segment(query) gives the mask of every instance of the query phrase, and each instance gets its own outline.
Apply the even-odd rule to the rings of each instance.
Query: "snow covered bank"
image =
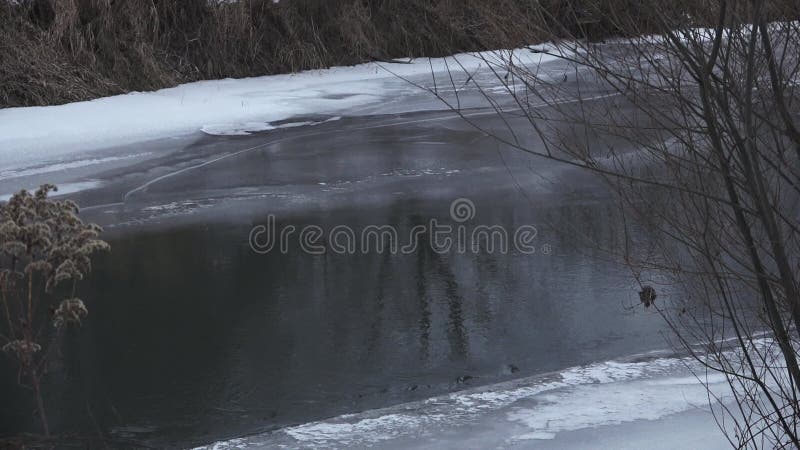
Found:
[[[272,123],[293,117],[316,114],[357,113],[358,109],[370,105],[380,105],[389,95],[396,94],[388,85],[411,87],[395,75],[431,79],[431,72],[442,74],[451,69],[457,73],[488,71],[485,60],[493,61],[508,60],[509,51],[464,54],[438,59],[420,59],[404,63],[374,63],[284,75],[196,82],[154,92],[129,94],[58,106],[0,109],[0,177],[14,176],[13,169],[28,168],[54,161],[69,162],[72,155],[159,138],[186,135],[204,130],[208,133],[226,135],[268,130],[277,127]],[[514,52],[515,63],[529,65],[538,64],[554,58],[523,49]]]
[[[651,441],[661,444],[663,448],[678,448],[688,445],[695,448],[726,448],[727,443],[708,409],[708,393],[704,384],[723,400],[731,396],[724,376],[712,374],[702,376],[702,383],[690,369],[703,373],[693,360],[655,352],[619,361],[611,361],[567,369],[561,372],[493,385],[390,408],[345,416],[283,429],[262,436],[230,440],[210,445],[208,449],[283,448],[586,448],[586,436],[602,437],[607,443],[624,444],[629,448]],[[647,422],[662,421],[676,427],[692,426],[686,430],[662,426],[656,435],[646,435],[655,428]]]

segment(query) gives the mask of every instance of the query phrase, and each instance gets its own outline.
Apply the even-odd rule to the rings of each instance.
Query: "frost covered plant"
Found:
[[[88,315],[88,311],[83,302],[77,298],[72,299],[67,299],[62,301],[57,309],[53,313],[53,326],[59,329],[66,325],[71,323],[80,325],[82,319]]]
[[[76,297],[78,283],[92,271],[91,256],[96,252],[109,250],[108,244],[99,238],[102,229],[96,225],[84,223],[78,216],[79,207],[71,200],[57,201],[48,198],[49,193],[56,190],[55,185],[42,185],[34,194],[24,190],[16,194],[6,204],[0,204],[0,305],[5,321],[0,326],[0,342],[2,351],[17,362],[19,369],[19,379],[29,384],[34,394],[39,415],[45,434],[50,434],[41,393],[41,380],[47,369],[47,359],[50,348],[39,342],[56,342],[47,335],[57,335],[70,325],[79,325],[88,316],[88,309],[82,300]],[[48,310],[52,313],[50,319],[44,313]]]
[[[3,351],[7,353],[12,353],[18,355],[37,353],[41,351],[41,345],[27,341],[20,340],[16,340],[6,343],[2,348]]]

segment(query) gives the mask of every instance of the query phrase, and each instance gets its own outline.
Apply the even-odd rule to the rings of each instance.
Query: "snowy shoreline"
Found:
[[[724,375],[708,374],[702,383],[692,372],[699,370],[690,358],[669,355],[665,352],[651,352],[622,360],[608,361],[471,389],[412,403],[324,420],[281,429],[266,434],[217,442],[197,449],[296,448],[643,448],[693,448],[722,449],[730,447],[728,441],[717,426],[708,404],[708,388],[723,397],[728,387]]]
[[[56,106],[12,108],[0,111],[0,179],[7,177],[10,169],[18,169],[60,159],[68,161],[72,155],[162,138],[184,136],[202,132],[218,135],[239,135],[276,128],[274,122],[307,115],[334,115],[340,111],[382,104],[387,94],[387,84],[402,85],[407,89],[415,89],[400,78],[430,76],[436,73],[478,71],[489,62],[507,60],[512,52],[504,49],[490,52],[460,54],[444,58],[423,58],[396,64],[376,63],[251,78],[194,82],[153,92],[139,92]],[[516,64],[540,64],[557,58],[525,49],[520,49],[512,53]]]

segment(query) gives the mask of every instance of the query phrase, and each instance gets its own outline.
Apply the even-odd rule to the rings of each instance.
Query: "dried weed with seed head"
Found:
[[[58,340],[47,339],[47,334],[59,335],[69,325],[80,325],[88,315],[88,309],[82,300],[76,297],[77,284],[92,271],[91,255],[110,250],[109,245],[99,237],[103,229],[96,225],[84,223],[80,218],[78,205],[69,200],[52,200],[48,195],[58,189],[53,185],[45,184],[33,193],[23,190],[16,194],[6,203],[0,205],[0,308],[4,321],[0,322],[0,342],[3,352],[13,357],[19,365],[20,379],[28,379],[37,401],[37,408],[45,433],[49,432],[40,389],[41,376],[45,373],[50,344],[39,344]],[[47,309],[51,311],[51,317],[46,317],[40,312]],[[48,331],[49,323],[53,327]]]

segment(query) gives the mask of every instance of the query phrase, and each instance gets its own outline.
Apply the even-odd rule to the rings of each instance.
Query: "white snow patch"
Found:
[[[251,78],[202,81],[147,93],[138,92],[57,106],[0,109],[0,169],[7,170],[44,161],[52,161],[76,153],[136,143],[163,137],[186,135],[201,131],[214,134],[243,134],[271,129],[272,123],[293,117],[314,114],[332,114],[369,105],[382,105],[390,94],[388,86],[406,85],[398,77],[431,77],[432,73],[444,74],[449,69],[474,72],[481,68],[488,70],[487,61],[500,63],[510,57],[510,51],[475,53],[434,59],[420,58],[408,64],[373,63],[290,74]],[[515,64],[534,65],[556,58],[522,49],[513,53]]]
[[[558,391],[537,397],[535,405],[528,407],[517,407],[507,414],[508,420],[523,424],[532,431],[512,437],[513,440],[552,439],[561,432],[608,425],[614,425],[641,420],[655,420],[665,416],[707,406],[708,400],[708,390],[695,377],[688,376],[659,380],[637,380],[620,384],[597,384],[581,385],[568,390]],[[705,380],[710,388],[721,390],[728,385],[723,375]]]
[[[610,361],[570,368],[557,373],[527,378],[433,398],[423,401],[291,427],[245,440],[245,448],[351,448],[378,447],[390,443],[402,443],[399,447],[412,447],[421,441],[435,442],[440,437],[468,442],[473,438],[490,439],[499,445],[522,446],[529,440],[551,440],[563,432],[642,421],[656,420],[669,416],[708,408],[708,388],[723,401],[730,398],[730,389],[724,375],[712,373],[700,380],[691,373],[703,373],[702,368],[692,358],[658,357],[653,353],[636,362]],[[769,347],[770,339],[756,339],[752,344],[762,350]],[[224,443],[216,443],[213,448],[225,449]],[[243,448],[240,440],[232,448]]]
[[[283,431],[298,441],[311,444],[324,445],[330,442],[337,442],[343,444],[357,444],[364,436],[368,442],[375,443],[392,439],[401,435],[404,429],[415,428],[421,426],[423,422],[436,420],[437,417],[424,416],[405,414],[389,414],[380,417],[363,419],[351,423],[347,422],[342,423],[324,422],[315,423],[288,428]]]
[[[55,197],[78,192],[98,187],[102,185],[101,181],[91,180],[86,181],[69,183],[58,184],[58,191],[50,195],[50,197]],[[15,193],[8,193],[6,194],[0,194],[0,202],[7,202]],[[33,192],[39,187],[32,187],[26,190]]]

